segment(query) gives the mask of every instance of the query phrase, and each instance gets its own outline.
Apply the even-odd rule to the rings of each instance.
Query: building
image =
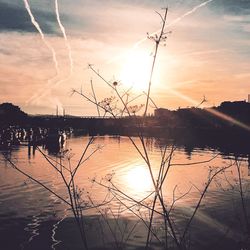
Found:
[[[158,118],[163,117],[167,117],[172,114],[172,111],[169,110],[165,108],[158,108],[154,110],[154,116]]]

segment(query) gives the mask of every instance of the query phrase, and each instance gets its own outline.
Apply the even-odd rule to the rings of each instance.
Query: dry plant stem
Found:
[[[113,218],[114,218],[115,222],[115,229],[114,229],[116,232],[117,227],[121,235],[123,235],[123,233],[120,226],[118,222],[118,218],[116,218],[115,214],[114,214],[112,209],[110,207],[109,209],[110,211]]]
[[[74,93],[76,93],[83,97],[88,101],[97,106],[103,110],[105,111],[103,112],[109,113],[113,118],[117,118],[116,117],[113,112],[112,112],[109,110],[105,108],[101,105],[93,100],[92,101],[89,97],[82,93],[74,89],[72,90],[74,95]]]
[[[163,219],[164,217],[164,226],[165,240],[165,248],[168,249],[168,226],[166,217],[164,215]]]
[[[147,206],[141,202],[147,198],[142,199],[142,201],[138,201],[128,195],[122,191],[120,190],[112,183],[111,184],[113,187],[108,186],[103,184],[104,183],[98,182],[96,181],[97,184],[109,190],[110,191],[116,192],[116,195],[118,195],[122,198],[126,197],[128,201],[131,201],[138,205],[139,205],[150,210],[152,210],[151,207]],[[156,210],[155,212],[160,215],[164,215],[163,214]],[[147,196],[147,197],[151,196],[154,192]],[[134,206],[136,206],[134,205],[132,206],[130,207],[132,208]],[[117,194],[118,193],[120,194]]]
[[[111,234],[112,234],[113,238],[114,238],[117,249],[119,249],[118,239],[117,239],[116,235],[111,226],[108,219],[107,218],[99,208],[96,208],[98,212],[104,220],[107,225],[109,229]],[[92,199],[91,200],[91,196],[90,198],[89,196],[91,204],[94,205],[94,203]]]
[[[155,187],[156,187],[156,185],[152,171],[152,169],[150,165],[150,163],[147,152],[146,147],[144,141],[144,139],[141,135],[140,138],[143,147],[144,155],[143,155],[141,151],[135,143],[133,139],[130,136],[129,138],[130,140],[146,163],[149,168],[150,173],[151,177],[152,180]],[[110,87],[115,91],[119,98],[122,102],[128,113],[130,116],[130,114],[128,111],[126,103],[125,104],[122,98],[119,94],[119,93],[115,87],[114,87],[110,84],[95,70],[94,70],[92,66],[90,66],[90,69],[98,76]],[[75,92],[81,95],[86,98],[93,103],[97,105],[99,104],[91,100],[81,93],[80,93],[76,91]],[[167,14],[167,9],[165,13],[165,19]],[[108,112],[111,113],[113,116],[113,113],[112,112]],[[163,33],[163,31],[161,35],[162,37]],[[164,26],[163,29],[164,31]],[[157,50],[156,53],[157,55]],[[158,49],[158,46],[157,47]]]
[[[207,160],[203,161],[196,162],[186,163],[179,163],[171,164],[171,166],[184,166],[197,165],[211,162],[213,160],[219,156],[219,154],[216,154],[216,155]]]
[[[214,173],[213,175],[209,176],[208,182],[207,182],[205,187],[199,199],[198,203],[197,203],[193,213],[188,222],[183,232],[181,239],[181,243],[185,242],[185,238],[188,231],[193,220],[193,219],[195,216],[205,195],[209,187],[213,180],[216,176],[232,166],[233,164],[233,163],[227,166],[222,168]]]
[[[242,183],[242,178],[240,169],[240,165],[237,159],[235,159],[236,166],[238,175],[239,182],[240,194],[242,210],[245,222],[246,227],[246,231],[248,235],[249,238],[250,236],[250,226],[248,218],[247,209],[245,202],[245,201],[244,193]]]
[[[140,139],[143,149],[145,155],[143,155],[141,151],[135,143],[131,137],[129,137],[135,147],[139,153],[145,161],[148,167],[150,173],[151,179],[153,183],[156,194],[158,197],[162,207],[164,215],[169,225],[169,227],[170,229],[175,242],[178,248],[181,249],[181,247],[178,240],[173,226],[168,213],[164,204],[163,199],[160,195],[159,191],[159,187],[157,187],[153,174],[152,169],[149,158],[144,141],[144,139],[141,135],[140,138]],[[152,213],[156,210],[152,209]],[[171,160],[171,158],[169,161],[169,165]],[[163,182],[164,180],[165,178],[163,178]],[[161,185],[162,187],[162,183],[163,183],[162,181]],[[164,176],[166,177],[166,175]]]
[[[145,161],[149,169],[151,177],[152,180],[156,191],[158,194],[158,189],[156,185],[152,171],[152,170],[148,156],[146,148],[143,137],[141,136],[140,135],[140,140],[142,144],[144,152],[145,155],[143,155],[141,151],[135,143],[134,141],[130,136],[129,138],[132,143],[135,147],[141,156]],[[166,214],[168,223],[171,224],[170,217],[169,219],[168,214],[165,208],[165,206],[162,199],[160,199],[161,203],[164,208],[164,213]],[[103,80],[113,89],[114,89],[113,86],[110,85],[99,73],[92,69],[92,67],[90,68]],[[172,225],[170,225],[170,228],[175,239],[176,244],[179,245],[174,231]],[[118,93],[118,95],[123,103],[124,104],[123,100],[120,96],[116,88],[115,89],[116,93]],[[82,95],[82,94],[78,92],[78,93]],[[91,102],[93,102],[92,99]],[[127,107],[126,108],[127,110]]]
[[[132,138],[133,137],[128,136],[128,137],[130,141],[133,145],[139,154],[146,163],[147,165],[147,160],[145,156],[143,155],[141,151]]]
[[[163,199],[159,194],[159,193],[157,194],[161,205],[164,212],[164,215],[168,223],[172,236],[177,247],[177,248],[181,250],[182,248],[175,231],[174,227],[167,210],[164,203]]]
[[[164,212],[166,220],[169,224],[170,230],[173,237],[179,249],[181,249],[181,247],[176,236],[172,223],[170,219],[167,211],[164,204],[162,196],[159,193],[159,186],[158,189],[154,179],[150,162],[147,152],[146,147],[144,142],[144,138],[142,134],[139,134],[139,136],[143,149],[143,154],[142,152],[131,137],[129,135],[129,138],[130,140],[146,163],[148,167],[150,172],[151,178],[155,187],[156,192],[158,193],[157,196],[159,196],[159,199],[162,206],[163,212]],[[160,189],[167,175],[167,174],[170,167],[171,158],[170,160],[167,169],[167,171],[162,175],[160,187]],[[195,163],[191,163],[188,165],[196,164],[200,164],[200,163],[196,162]],[[169,159],[167,158],[162,165],[163,166],[166,162]],[[109,111],[112,115],[113,113]],[[211,161],[212,159],[208,160]],[[97,102],[96,105],[98,105]],[[215,155],[214,159],[216,157]],[[154,211],[154,210],[155,209],[151,210]],[[180,164],[175,164],[178,165]],[[185,165],[187,164],[182,164]]]
[[[160,242],[161,242],[160,240],[154,232],[149,227],[146,222],[142,217],[143,216],[140,216],[132,210],[132,208],[128,206],[119,198],[118,199],[118,195],[114,193],[113,194],[120,203],[125,207],[127,207],[125,208],[134,214],[134,215],[140,219],[147,228],[149,230],[150,230],[154,237]]]
[[[98,103],[96,96],[96,94],[94,88],[92,78],[90,82],[91,84],[91,88],[93,96],[95,103]],[[99,107],[100,106],[96,105],[98,116],[100,116],[100,112]]]
[[[85,155],[89,147],[93,142],[94,140],[94,136],[92,136],[89,140],[83,152],[77,165],[75,169],[73,170],[70,182],[69,181],[69,185],[71,184],[73,180],[75,175],[77,172],[77,171],[79,168],[82,162],[83,158]]]
[[[155,210],[151,210],[153,209],[146,206],[143,203],[139,204],[149,209],[153,212],[155,212],[164,216],[166,219],[169,225],[169,227],[171,231],[173,238],[178,248],[181,249],[179,242],[177,237],[173,226],[168,213],[166,209],[165,205],[162,198],[159,193],[160,192],[156,192],[156,196],[160,199],[159,200],[164,212],[162,215],[159,211]],[[119,192],[123,194],[126,198],[127,197],[133,201],[138,203],[137,201],[130,197],[126,194],[115,187],[114,191],[115,190],[119,190]],[[112,182],[111,184],[114,186],[114,185]]]
[[[150,222],[148,227],[148,231],[146,243],[146,248],[147,250],[149,246],[150,236],[152,231],[151,227],[152,229],[152,224],[153,220],[154,212],[157,199],[157,194],[156,196],[155,194],[154,199],[152,207],[152,211],[150,217]]]
[[[127,207],[130,209],[131,209],[136,206],[141,204],[141,203],[147,199],[152,195],[154,194],[154,191],[152,192],[141,200],[139,202],[138,200],[136,204],[134,201],[134,204]],[[131,201],[131,199],[126,198],[122,197],[123,198],[127,200],[127,201]],[[128,209],[126,209],[121,211],[124,212],[126,210]],[[147,207],[148,209],[150,208],[148,207]],[[121,197],[121,195],[119,196]]]
[[[155,109],[158,109],[158,107],[152,98],[149,96],[149,102],[150,100],[153,105]],[[143,94],[147,96],[148,96],[146,92],[144,91],[143,90]]]
[[[69,196],[70,202],[69,204],[74,215],[74,217],[78,226],[80,230],[81,237],[86,248],[87,248],[87,241],[85,237],[84,229],[82,225],[83,225],[81,221],[79,220],[79,216],[78,207],[76,203],[77,201],[76,202],[75,188],[73,184],[72,189],[70,185],[71,184],[68,184],[66,179],[62,171],[63,170],[58,170],[54,164],[46,157],[43,152],[39,149],[39,151],[43,154],[45,158],[55,170],[57,170],[61,176],[67,189],[68,194]],[[71,168],[69,171],[71,175],[72,176]],[[73,198],[72,195],[72,191],[73,193]]]
[[[33,181],[41,186],[54,195],[66,204],[70,206],[72,205],[66,200],[64,198],[57,194],[52,190],[48,187],[38,180],[34,178],[30,175],[21,170],[20,168],[13,163],[10,159],[5,157],[6,160],[10,163],[12,167],[20,173]]]
[[[55,170],[61,174],[62,173],[62,169],[66,170],[69,174],[70,172],[71,171],[60,162],[59,164],[61,168],[60,170],[57,168],[55,164],[57,164],[59,163],[52,158],[47,155],[38,147],[35,148],[42,154],[42,155],[45,159]]]
[[[147,250],[149,246],[149,242],[151,230],[153,219],[155,207],[157,199],[157,194],[155,194],[153,203],[152,210],[150,217],[150,221],[148,233],[147,238],[146,244],[146,248]],[[159,187],[160,177],[161,179],[161,174],[164,168],[164,160],[167,148],[167,144],[164,149],[164,151],[161,161],[161,163],[158,175],[157,182],[157,188]],[[165,222],[165,229],[167,224]],[[164,211],[163,212],[164,214]],[[165,219],[165,216],[164,217]]]
[[[83,164],[93,156],[96,152],[100,150],[100,148],[95,149],[90,155],[89,155],[83,160],[81,161],[80,166]]]
[[[78,226],[80,230],[81,238],[86,249],[88,249],[86,237],[84,230],[84,228],[82,228],[78,217],[76,212],[76,208],[74,205],[74,201],[72,197],[72,193],[70,189],[70,187],[67,183],[65,178],[63,174],[60,170],[58,170],[54,164],[49,161],[50,163],[54,168],[56,170],[60,173],[65,184],[66,185],[70,200],[70,202],[67,201],[67,200],[60,196],[56,193],[41,182],[23,171],[14,164],[10,159],[5,157],[6,160],[10,163],[12,167],[20,173],[27,177],[44,188],[52,194],[54,195],[66,204],[70,206],[74,215],[74,217]]]
[[[84,227],[82,209],[79,203],[78,195],[77,192],[77,188],[74,181],[74,177],[78,170],[89,147],[93,141],[93,138],[90,138],[87,144],[75,169],[73,171],[72,169],[70,159],[69,162],[69,168],[65,167],[61,162],[59,164],[61,168],[62,169],[58,169],[56,165],[41,151],[39,147],[37,147],[38,151],[44,156],[46,160],[60,175],[66,187],[70,202],[67,201],[52,190],[47,187],[42,183],[26,173],[20,169],[9,159],[7,159],[11,164],[14,168],[24,175],[31,179],[37,183],[42,186],[61,200],[71,207],[71,209],[74,215],[75,220],[79,229],[82,241],[85,248],[86,249],[88,249],[88,247],[86,235]],[[67,181],[63,172],[63,169],[67,171],[70,175],[70,179],[69,184]]]
[[[156,196],[158,196],[162,207],[164,211],[164,214],[163,214],[156,210],[154,210],[154,212],[163,216],[165,216],[166,219],[169,225],[172,236],[178,248],[178,249],[182,249],[181,248],[179,243],[175,232],[171,221],[164,204],[163,205],[163,201],[159,195]],[[104,187],[105,187],[110,190],[117,191],[126,197],[130,200],[150,210],[152,210],[152,208],[145,205],[146,204],[140,203],[133,198],[128,196],[128,195],[120,190],[116,187],[115,187],[113,183],[111,183],[113,187],[109,187],[101,183],[97,183],[100,185]]]
[[[75,220],[79,229],[82,241],[85,248],[88,249],[87,238],[86,240],[86,235],[83,223],[82,210],[79,206],[78,203],[78,199],[76,193],[76,189],[74,181],[74,178],[71,184],[67,182],[62,172],[61,175],[64,181],[67,188],[68,193],[70,200],[71,205],[71,209],[74,215]],[[73,172],[72,171],[70,159],[69,160],[69,163],[70,175],[72,179]]]
[[[153,173],[150,161],[146,147],[144,141],[144,139],[141,135],[140,138],[143,149],[146,161],[146,163],[148,167],[150,174],[153,185],[156,193],[158,193],[159,190],[158,189]]]
[[[171,163],[172,159],[175,149],[176,149],[174,145],[173,145],[169,154],[166,159],[163,159],[162,166],[163,166],[162,170],[163,168],[162,172],[160,180],[161,179],[159,186],[159,189],[162,190],[162,186],[165,181],[166,178],[168,173],[171,166]],[[168,162],[167,169],[166,168],[165,172],[164,174],[164,169],[167,162]]]
[[[85,248],[88,249],[88,247],[86,235],[83,223],[83,219],[78,211],[81,210],[80,206],[79,208],[77,203],[76,188],[74,182],[74,178],[72,181],[72,178],[69,184],[66,184],[70,200],[71,204],[71,208],[73,212],[76,223],[79,229],[82,241]],[[73,174],[70,159],[69,162],[69,166],[71,178]],[[79,163],[81,161],[80,159]]]
[[[83,225],[83,221],[80,220],[79,211],[78,213],[78,208],[75,204],[77,203],[74,201],[75,197],[76,196],[72,197],[73,196],[71,192],[70,187],[68,189],[68,193],[70,194],[69,197],[70,195],[70,200],[72,205],[71,206],[74,216],[76,222],[80,232],[81,238],[83,242],[84,247],[87,249],[88,249],[88,247],[86,235],[85,230]]]
[[[161,178],[161,174],[165,165],[165,159],[162,158],[162,159],[159,172],[158,175],[157,183],[156,183],[153,175],[152,170],[146,148],[143,138],[141,139],[144,151],[146,156],[147,162],[146,162],[148,166],[151,176],[152,181],[154,185],[155,191],[155,196],[154,198],[152,210],[150,218],[150,223],[149,228],[151,229],[156,202],[158,197],[162,207],[164,216],[164,221],[165,219],[168,223],[175,242],[178,248],[180,248],[180,246],[173,227],[172,223],[170,219],[169,214],[166,209],[163,199],[163,197],[160,192],[162,186],[165,179],[165,178]],[[164,177],[166,177],[168,171],[170,166],[171,158],[172,155],[174,151],[172,146],[172,150],[169,156],[169,164],[166,172]],[[150,234],[150,230],[148,233],[146,245],[146,249],[148,249]],[[158,181],[161,179],[161,182]],[[162,155],[165,156],[165,155],[166,154]]]
[[[164,182],[165,178],[164,177],[164,172],[167,161],[168,161],[168,164],[166,172],[165,172],[167,176],[168,170],[169,170],[172,157],[175,150],[174,143],[169,154],[166,156],[167,149],[167,145],[165,146],[164,151],[162,157],[161,165],[158,178],[158,182],[157,184],[159,188],[161,196],[162,197],[164,197],[163,194],[162,186]],[[168,226],[167,219],[164,215],[163,219],[164,217],[165,235],[165,244],[166,250],[168,247]],[[164,214],[164,208],[162,208],[163,212]],[[168,215],[170,214],[168,211]]]
[[[132,87],[130,87],[125,91],[123,92],[125,93],[121,95],[122,99],[124,96],[129,96],[130,91],[132,90]]]
[[[170,153],[167,157],[166,155],[168,146],[167,148],[167,145],[165,145],[164,150],[161,157],[161,161],[160,168],[158,176],[157,183],[159,186],[160,178],[162,180],[161,176],[163,176],[165,165],[168,160],[169,159],[171,154]]]
[[[126,106],[128,106],[129,100],[128,101],[129,97],[129,92],[131,88],[130,88],[121,96],[122,100],[125,95],[126,97],[126,101],[125,102]],[[121,118],[126,110],[125,107],[123,107],[121,114]]]
[[[154,71],[156,59],[158,51],[159,46],[163,35],[164,35],[164,32],[166,21],[168,11],[168,7],[167,9],[166,7],[164,17],[160,16],[162,20],[162,26],[160,34],[158,39],[155,40],[155,49],[154,53],[152,66],[151,69],[149,82],[148,87],[146,103],[144,114],[144,116],[145,118],[147,113],[149,101],[151,89],[153,73]]]
[[[165,217],[164,217],[168,223],[175,242],[178,248],[182,249],[183,245],[182,247],[183,240],[185,237],[186,233],[189,228],[192,221],[197,211],[204,196],[207,191],[207,190],[215,176],[219,174],[221,172],[230,167],[232,165],[228,165],[230,166],[223,168],[215,173],[214,175],[210,177],[209,181],[204,189],[202,194],[193,214],[190,219],[185,229],[182,237],[180,241],[180,243],[175,233],[175,231],[169,216],[169,212],[167,212],[165,205],[163,201],[163,196],[161,196],[159,192],[158,193],[156,189],[156,197],[158,196],[164,213]],[[169,155],[167,159],[168,159],[168,166],[164,175],[165,176],[162,176],[160,184],[158,184],[157,189],[161,190],[166,177],[171,165],[171,161],[174,151],[174,146],[173,146]],[[152,223],[153,215],[154,211],[156,210],[152,209],[152,213],[151,217],[150,224]],[[215,158],[215,156],[207,161],[200,162],[198,163],[202,163],[209,162]],[[148,235],[146,247],[148,247],[148,245],[149,235]],[[165,163],[162,159],[162,166],[165,166],[166,161]],[[155,207],[155,205],[156,199],[155,199],[153,204],[153,208]],[[197,163],[191,163],[193,164],[191,165],[195,164]],[[161,173],[161,168],[160,171]],[[185,193],[184,196],[186,195]]]
[[[131,229],[124,242],[127,243],[132,234],[135,230],[137,226],[139,223],[139,221],[137,221],[134,225],[132,229]]]
[[[175,191],[177,188],[177,184],[174,188],[173,192],[172,203],[170,206],[168,213],[170,214],[173,209],[176,202],[180,200],[186,196],[191,192],[192,188],[192,185],[189,189],[189,190],[177,198],[175,198]]]
[[[163,182],[162,177],[164,172],[165,166],[166,163],[169,158],[169,161],[172,154],[169,154],[166,158],[167,146],[168,145],[165,145],[161,161],[160,169],[158,177],[157,184],[159,187],[160,180],[162,184]],[[165,241],[165,248],[168,249],[168,226],[166,217],[165,216],[163,217],[164,221],[164,225]],[[159,188],[160,192],[160,194],[163,198],[163,192],[162,188]],[[174,151],[174,147],[172,147],[172,151]],[[162,209],[163,211],[164,214],[164,209]]]
[[[127,106],[120,94],[117,89],[117,88],[113,86],[100,75],[92,66],[93,65],[89,65],[89,68],[101,79],[112,89],[113,89],[120,100],[122,102],[123,106],[126,110],[129,116],[131,116]]]
[[[151,164],[146,147],[144,140],[144,137],[141,130],[137,132],[142,146],[142,150],[138,147],[133,139],[129,136],[130,140],[140,155],[144,160],[148,167],[153,185],[155,190],[155,199],[153,203],[153,208],[150,208],[152,212],[150,222],[151,220],[150,226],[151,228],[153,217],[153,213],[157,211],[155,211],[155,206],[157,198],[159,199],[161,205],[163,210],[163,214],[165,221],[165,225],[169,224],[170,231],[178,249],[183,249],[178,239],[174,228],[171,220],[169,216],[169,213],[166,208],[163,199],[162,190],[162,186],[165,180],[171,165],[171,161],[173,150],[170,154],[169,158],[167,157],[162,161],[159,174],[160,177],[156,182],[154,177]],[[160,16],[163,22],[161,30],[160,35],[155,37],[154,42],[155,40],[155,48],[153,61],[150,76],[149,84],[148,88],[146,105],[144,115],[144,119],[145,119],[147,112],[150,98],[150,94],[154,69],[158,52],[159,45],[163,37],[167,14],[167,8],[165,11],[164,17]],[[123,97],[119,93],[116,87],[113,86],[107,81],[90,65],[90,69],[108,85],[112,89],[113,89],[122,103],[128,114],[130,117],[130,114],[127,106],[128,104],[128,98],[124,103]],[[200,203],[207,190],[206,188],[203,194],[204,194],[201,198],[199,203],[197,204],[197,208],[194,213],[190,220],[190,224],[196,212],[200,205]],[[87,97],[81,93],[77,92],[90,101],[96,105],[100,105],[95,101],[91,100]],[[112,111],[103,109],[109,113],[115,118],[115,116]],[[130,199],[133,200],[125,194],[119,190],[121,194]],[[168,165],[165,171],[165,165],[168,160]],[[117,191],[119,189],[115,188],[113,189]],[[149,234],[148,237],[147,243],[149,240]],[[193,163],[196,164],[201,164],[199,163]],[[189,228],[189,225],[186,226]],[[185,231],[184,234],[185,237]]]
[[[169,155],[164,163],[165,165],[167,160],[168,161],[168,165],[164,175],[163,176],[159,189],[161,189],[164,182],[167,176],[168,172],[170,168],[170,167],[177,166],[187,166],[201,164],[208,163],[215,159],[218,155],[217,153],[214,157],[213,157],[207,160],[196,162],[180,164],[172,164],[171,162],[173,155],[174,152],[176,148],[174,146],[174,144]]]
[[[159,188],[158,184],[156,184],[153,174],[152,169],[148,155],[144,142],[144,140],[142,136],[140,136],[140,138],[143,148],[145,157],[144,160],[146,161],[155,190],[156,194],[153,204],[153,209],[155,206],[155,204],[158,196],[164,212],[172,233],[175,241],[178,248],[180,248],[180,246],[176,236],[171,222],[169,216],[167,212],[162,198],[159,192]],[[156,59],[158,52],[159,45],[164,34],[164,30],[166,22],[167,12],[168,14],[168,10],[166,7],[164,17],[162,17],[158,12],[162,20],[162,26],[159,38],[157,37],[154,39],[155,43],[155,48],[154,55],[150,76],[148,88],[146,104],[145,108],[144,117],[145,118],[147,113],[150,96],[151,87],[152,83],[152,79],[155,65]],[[150,226],[151,228],[153,218],[154,208],[153,210],[150,219]],[[149,236],[149,234],[148,234],[146,246],[146,248],[148,248]]]

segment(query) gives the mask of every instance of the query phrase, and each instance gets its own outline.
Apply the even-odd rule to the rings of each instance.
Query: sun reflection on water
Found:
[[[125,186],[127,188],[131,190],[135,194],[140,196],[148,194],[149,192],[153,190],[152,180],[151,179],[150,174],[147,167],[143,165],[134,165],[130,167],[124,176]]]

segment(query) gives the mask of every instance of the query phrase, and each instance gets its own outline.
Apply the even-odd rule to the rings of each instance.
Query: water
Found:
[[[10,152],[3,152],[0,156],[0,240],[3,249],[66,249],[66,241],[70,242],[70,249],[74,249],[73,233],[69,228],[76,230],[71,222],[66,219],[73,217],[69,207],[58,198],[11,167],[5,159],[4,155],[8,157],[23,171],[41,182],[63,198],[67,199],[67,190],[59,174],[55,171],[42,154],[37,151],[28,158],[28,148],[23,146],[15,149]],[[134,221],[138,220],[138,214],[147,221],[149,217],[149,210],[142,206],[133,206],[131,199],[139,201],[148,196],[150,197],[144,201],[146,205],[152,203],[153,196],[149,196],[154,191],[148,167],[129,139],[125,137],[97,137],[94,142],[89,148],[84,158],[86,159],[79,169],[75,177],[75,182],[82,193],[83,204],[87,207],[92,203],[96,205],[106,203],[102,207],[87,209],[84,213],[91,222],[91,218],[104,217],[112,223],[119,217],[125,220]],[[170,169],[163,186],[162,190],[166,203],[174,205],[172,212],[176,224],[182,225],[192,214],[210,175],[220,168],[228,166],[234,161],[233,151],[226,155],[215,149],[207,148],[200,149],[196,147],[191,153],[180,146],[174,151]],[[203,235],[209,235],[213,238],[217,235],[226,235],[229,246],[235,238],[240,237],[235,242],[242,241],[241,230],[241,225],[232,227],[230,223],[234,223],[231,213],[241,219],[239,205],[239,188],[237,168],[233,165],[217,176],[215,180],[210,186],[202,203],[192,230],[195,242],[199,245],[207,238]],[[77,137],[68,139],[64,156],[61,160],[65,167],[72,168],[76,166],[89,139],[88,137]],[[152,168],[152,173],[156,180],[161,160],[161,156],[166,142],[158,139],[146,139],[146,145]],[[239,157],[243,189],[248,187],[250,181],[248,163],[246,155]],[[140,235],[140,230],[128,241],[132,247],[144,246],[145,241],[144,234]],[[59,159],[51,154],[50,159],[58,168]],[[138,138],[132,138],[139,148],[143,150]],[[160,230],[161,226],[158,218],[153,225]],[[90,241],[96,241],[95,237],[90,233]],[[170,144],[166,152],[170,153],[172,147]],[[115,192],[105,186],[116,188]],[[155,205],[161,211],[159,202]],[[66,179],[70,177],[65,170]],[[197,164],[190,164],[195,162],[204,162]],[[202,238],[199,231],[203,231]],[[144,227],[141,231],[146,232]],[[98,245],[102,244],[101,239]]]

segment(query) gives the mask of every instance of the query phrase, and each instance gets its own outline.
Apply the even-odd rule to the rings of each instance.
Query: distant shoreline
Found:
[[[171,136],[175,138],[183,136],[187,137],[191,134],[203,137],[219,137],[223,136],[235,138],[242,137],[242,139],[250,137],[250,103],[245,101],[238,101],[236,102],[223,102],[219,107],[208,108],[202,109],[197,107],[183,108],[173,111],[162,108],[155,109],[154,115],[144,117],[135,115],[120,117],[87,117],[65,116],[28,115],[22,111],[19,107],[9,103],[0,104],[0,130],[12,126],[16,126],[26,128],[35,128],[39,127],[46,128],[54,128],[59,129],[72,128],[76,131],[82,131],[89,134],[101,134],[134,135],[141,133],[150,136]]]

